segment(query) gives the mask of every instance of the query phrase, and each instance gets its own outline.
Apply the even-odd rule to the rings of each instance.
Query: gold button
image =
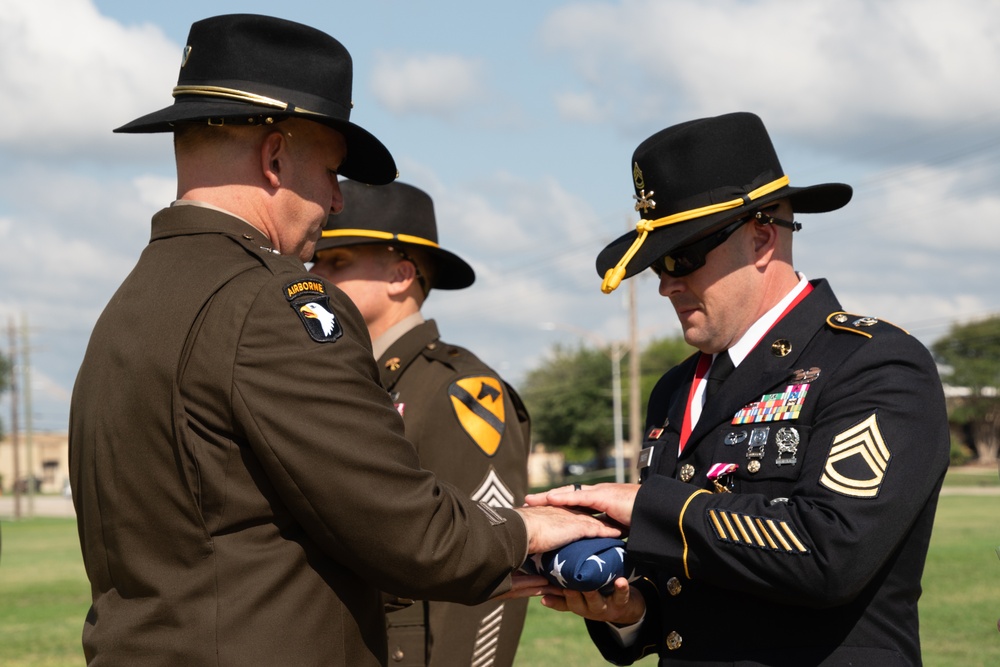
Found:
[[[671,631],[666,638],[666,647],[671,651],[679,649],[682,645],[682,637],[675,631]]]
[[[695,468],[690,464],[684,464],[680,470],[680,480],[683,482],[690,482],[693,478],[695,474]]]
[[[677,577],[671,577],[667,582],[667,591],[671,596],[675,596],[679,594],[682,590],[682,585]]]

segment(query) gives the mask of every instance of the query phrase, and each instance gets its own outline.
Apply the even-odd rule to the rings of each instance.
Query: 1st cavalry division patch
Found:
[[[334,342],[344,333],[336,317],[330,308],[329,299],[323,283],[318,280],[299,280],[285,286],[284,291],[285,296],[292,308],[299,316],[311,338],[317,342]]]
[[[499,447],[505,425],[503,391],[501,381],[494,377],[483,376],[465,378],[455,381],[449,388],[448,393],[457,418],[462,427],[480,449],[489,456],[493,456]]]
[[[877,496],[891,458],[891,454],[880,432],[874,412],[869,418],[834,437],[820,482],[822,486],[846,496],[858,498],[873,498]]]

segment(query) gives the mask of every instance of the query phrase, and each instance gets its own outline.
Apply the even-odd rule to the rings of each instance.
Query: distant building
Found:
[[[543,443],[536,443],[532,448],[528,461],[528,480],[529,486],[532,490],[551,487],[561,482],[565,456],[559,451],[549,452]]]
[[[37,480],[37,488],[40,493],[63,493],[69,483],[68,446],[68,435],[65,433],[33,432],[30,438],[30,452],[27,434],[22,432],[17,435],[18,480],[22,483],[22,490],[26,490],[29,477]],[[13,493],[15,484],[14,457],[11,434],[0,440],[0,492],[6,495]]]

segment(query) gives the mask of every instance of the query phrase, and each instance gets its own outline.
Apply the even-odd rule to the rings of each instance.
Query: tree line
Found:
[[[614,442],[614,418],[612,406],[612,349],[586,346],[582,342],[575,345],[556,344],[537,367],[529,372],[519,389],[532,418],[533,441],[564,452],[568,461],[602,460],[609,456]],[[947,401],[953,437],[952,462],[992,463],[997,460],[1000,449],[1000,314],[976,322],[952,325],[948,333],[931,345],[931,352],[939,366],[942,381],[947,387]],[[655,339],[639,351],[627,351],[622,360],[622,412],[628,414],[628,354],[640,353],[640,414],[644,416],[648,398],[657,380],[668,370],[695,352],[681,336]],[[628,440],[628,426],[623,418],[623,439]]]
[[[600,460],[608,455],[614,442],[611,349],[590,347],[580,343],[575,346],[556,344],[538,367],[530,371],[519,390],[532,416],[533,441],[565,452],[569,461]],[[932,344],[931,351],[939,366],[943,383],[948,387],[948,407],[953,436],[953,461],[991,463],[997,460],[1000,452],[1000,318],[999,314],[975,322],[952,325],[948,333]],[[627,354],[640,353],[640,414],[644,415],[649,395],[662,374],[696,351],[678,336],[655,339],[638,351],[628,350],[621,361],[627,366]],[[0,394],[9,390],[13,365],[9,356],[0,352]],[[622,373],[622,414],[629,414],[628,373]],[[628,438],[628,426],[623,419],[623,440]],[[4,433],[4,422],[0,415],[0,439]]]

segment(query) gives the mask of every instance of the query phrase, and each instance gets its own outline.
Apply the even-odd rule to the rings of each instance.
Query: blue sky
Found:
[[[854,201],[838,213],[799,217],[806,227],[796,238],[796,266],[809,277],[828,277],[846,309],[896,322],[929,344],[956,323],[1000,312],[1000,178],[1000,92],[1000,4],[989,0],[838,0],[671,0],[489,2],[385,0],[345,3],[287,0],[148,3],[125,0],[0,0],[0,88],[7,112],[0,128],[0,183],[0,323],[28,321],[31,334],[33,424],[44,431],[65,429],[72,384],[95,319],[146,243],[150,217],[175,195],[169,136],[112,135],[112,128],[168,104],[189,25],[205,16],[233,12],[265,13],[314,25],[338,38],[351,51],[355,65],[353,120],[378,136],[394,154],[403,179],[434,196],[442,245],[466,258],[478,272],[475,286],[457,293],[435,292],[425,307],[448,341],[468,346],[516,384],[559,341],[577,343],[582,330],[607,341],[627,336],[626,288],[603,296],[592,261],[604,244],[634,224],[629,160],[636,145],[652,133],[680,121],[739,110],[755,111],[765,120],[793,186],[838,180],[855,186]],[[646,338],[679,333],[672,310],[649,276],[637,281],[640,336]],[[10,405],[3,399],[0,414],[9,422]]]

